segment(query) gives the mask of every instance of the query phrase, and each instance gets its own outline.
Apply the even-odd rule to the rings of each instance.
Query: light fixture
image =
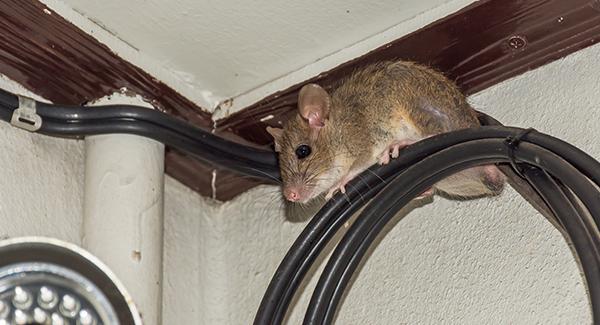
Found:
[[[16,324],[71,325],[142,325],[141,320],[129,294],[125,290],[123,286],[109,269],[95,257],[78,246],[58,240],[44,237],[23,237],[0,241],[0,325]]]

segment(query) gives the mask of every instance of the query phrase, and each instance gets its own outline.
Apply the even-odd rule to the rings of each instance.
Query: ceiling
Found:
[[[146,56],[150,56],[200,92],[211,93],[212,104],[247,93],[263,85],[361,41],[432,9],[453,2],[462,7],[472,1],[458,0],[388,0],[366,1],[359,0],[301,1],[258,0],[252,1],[214,0],[181,0],[175,1],[153,0],[60,0],[76,11],[102,27]],[[451,12],[441,12],[437,19]]]

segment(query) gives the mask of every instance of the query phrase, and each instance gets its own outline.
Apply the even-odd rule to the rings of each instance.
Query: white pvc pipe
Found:
[[[99,258],[110,267],[132,295],[146,325],[160,324],[162,300],[163,197],[164,173],[164,144],[136,135],[115,134],[85,137],[85,184],[83,234],[82,242],[84,247]],[[141,104],[119,95],[96,104]]]

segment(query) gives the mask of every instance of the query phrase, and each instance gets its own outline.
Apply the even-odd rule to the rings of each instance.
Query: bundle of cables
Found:
[[[350,279],[376,237],[399,210],[426,189],[446,177],[461,170],[478,165],[496,163],[507,176],[510,184],[559,230],[573,247],[585,276],[595,325],[600,322],[600,163],[582,151],[565,142],[534,130],[504,127],[488,116],[481,113],[482,127],[456,131],[429,138],[405,148],[399,158],[384,166],[375,166],[354,180],[347,198],[341,195],[334,196],[312,219],[294,243],[276,271],[266,291],[254,321],[255,325],[281,324],[289,306],[304,277],[326,245],[345,222],[362,207],[367,205],[338,244],[327,263],[314,291],[304,319],[305,324],[331,324],[341,299]],[[33,105],[42,122],[35,131],[51,136],[70,137],[112,133],[129,133],[151,138],[193,155],[199,159],[246,175],[270,181],[279,178],[276,157],[273,152],[251,148],[223,139],[163,113],[139,107],[119,105],[89,108],[56,106],[37,102]],[[0,91],[0,118],[10,122],[19,106],[19,97]]]
[[[111,105],[92,107],[69,106],[53,105],[34,101],[30,106],[34,107],[35,113],[41,118],[41,122],[36,132],[51,136],[62,137],[80,137],[92,135],[117,133],[134,134],[150,138],[164,143],[164,144],[188,153],[205,162],[217,165],[245,175],[268,179],[278,178],[279,174],[276,157],[272,152],[248,147],[216,136],[211,133],[162,112],[142,107],[129,105]],[[0,90],[0,119],[10,122],[16,109],[23,107],[23,103],[31,100]],[[25,125],[29,122],[33,124],[35,121],[25,121]]]

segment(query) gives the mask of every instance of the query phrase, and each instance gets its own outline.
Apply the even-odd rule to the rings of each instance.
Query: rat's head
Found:
[[[288,201],[304,203],[312,199],[330,187],[334,181],[329,174],[333,166],[333,154],[329,138],[330,129],[328,123],[330,104],[331,100],[327,92],[319,86],[314,84],[308,84],[301,89],[298,100],[298,113],[286,122],[283,129],[267,127],[267,131],[274,137],[275,149],[279,154],[279,159],[283,184],[283,193]]]

